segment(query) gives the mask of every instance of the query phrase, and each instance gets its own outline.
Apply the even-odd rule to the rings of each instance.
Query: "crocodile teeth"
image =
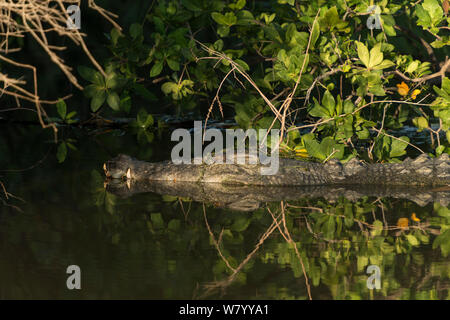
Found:
[[[103,164],[103,169],[106,176],[106,177],[110,177],[110,175],[107,169],[106,163]]]

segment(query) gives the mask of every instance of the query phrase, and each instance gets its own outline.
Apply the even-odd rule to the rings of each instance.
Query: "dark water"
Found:
[[[338,195],[334,201],[307,198],[263,204],[253,212],[240,212],[222,208],[219,203],[199,203],[186,199],[149,193],[122,198],[105,191],[101,169],[103,162],[121,152],[147,160],[168,159],[171,147],[158,141],[157,133],[152,143],[137,143],[135,135],[123,135],[119,132],[85,134],[77,132],[61,132],[76,140],[77,151],[70,150],[66,162],[57,164],[50,136],[30,135],[30,130],[6,128],[1,137],[1,168],[11,170],[26,168],[45,158],[32,169],[19,172],[2,172],[0,178],[9,192],[23,200],[2,197],[4,203],[0,207],[0,299],[110,299],[114,298],[167,299],[440,299],[450,299],[450,227],[450,209],[442,204],[432,202],[422,207],[410,200],[366,197],[352,201]],[[81,290],[67,290],[68,265],[78,265],[81,270]],[[367,284],[369,264],[377,266],[381,273],[381,289],[369,291]],[[399,218],[408,218],[408,228],[399,228]],[[279,228],[274,227],[274,217],[278,218]],[[421,221],[412,221],[412,213]],[[169,141],[163,135],[160,141]]]

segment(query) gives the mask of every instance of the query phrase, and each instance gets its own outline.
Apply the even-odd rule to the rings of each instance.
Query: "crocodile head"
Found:
[[[126,155],[121,154],[113,159],[104,163],[103,169],[107,178],[118,179],[125,179],[129,180],[131,177],[131,170],[129,166],[130,161],[132,158]]]

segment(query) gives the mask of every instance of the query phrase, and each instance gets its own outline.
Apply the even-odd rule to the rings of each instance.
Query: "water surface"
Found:
[[[36,165],[27,171],[3,172],[0,178],[10,193],[24,200],[6,199],[0,210],[0,299],[7,299],[223,299],[450,299],[450,273],[450,211],[447,204],[431,200],[426,204],[409,199],[367,196],[348,199],[339,194],[328,197],[308,197],[260,203],[256,210],[242,211],[234,210],[220,202],[196,202],[189,198],[148,192],[123,197],[105,190],[102,163],[120,152],[148,160],[155,161],[169,158],[170,148],[167,137],[155,136],[151,143],[136,143],[136,137],[115,131],[87,136],[78,132],[62,133],[75,138],[78,151],[70,151],[66,162],[58,164],[53,153],[48,151],[55,146],[37,134],[31,149],[28,132],[10,129],[3,136],[2,169],[17,170]],[[66,269],[70,264],[81,267],[81,290],[68,290]],[[369,290],[367,268],[370,264],[379,267],[381,274],[381,290]]]

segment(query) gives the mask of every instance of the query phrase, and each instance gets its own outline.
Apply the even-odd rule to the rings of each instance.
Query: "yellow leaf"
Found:
[[[302,158],[308,158],[308,154],[306,153],[297,153],[296,156]]]
[[[398,93],[402,96],[406,96],[408,94],[409,90],[409,89],[408,85],[404,82],[400,83],[402,84],[398,84],[396,85],[398,89]]]
[[[422,92],[420,91],[422,90],[416,89],[411,93],[411,97],[414,101],[416,99],[417,95],[418,95]]]
[[[297,157],[306,158],[308,157],[308,154],[306,150],[303,151],[303,150],[299,151],[296,151],[296,155]]]
[[[297,157],[307,158],[308,157],[308,153],[305,147],[298,145],[294,148],[295,153]]]
[[[302,147],[295,147],[295,152],[298,153],[307,153],[307,152],[306,148]]]
[[[412,213],[411,217],[411,221],[412,220],[416,222],[420,222],[420,219],[416,217],[416,214],[414,213]]]
[[[409,222],[408,218],[399,218],[397,222],[397,226],[403,228],[407,228],[409,224]]]

